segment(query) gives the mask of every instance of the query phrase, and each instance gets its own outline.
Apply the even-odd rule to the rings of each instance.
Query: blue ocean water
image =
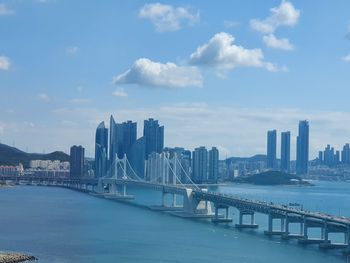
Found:
[[[65,262],[223,262],[260,263],[283,262],[287,263],[304,262],[310,263],[347,262],[344,257],[334,252],[322,252],[315,246],[301,247],[294,241],[283,241],[278,238],[266,238],[262,232],[266,229],[267,219],[265,215],[257,215],[257,223],[261,226],[255,231],[239,231],[230,226],[216,226],[206,221],[191,220],[179,218],[144,208],[106,200],[78,192],[60,188],[50,187],[21,186],[0,189],[0,250],[28,252],[38,257],[40,263]],[[315,187],[285,186],[281,187],[238,185],[221,186],[213,189],[217,191],[245,196],[249,198],[272,201],[278,203],[300,202],[308,209],[350,216],[350,183],[339,183],[317,182]],[[160,194],[151,190],[129,189],[131,193],[137,194],[136,203],[141,204],[156,204],[160,202]],[[235,218],[236,213],[233,209],[230,213]]]

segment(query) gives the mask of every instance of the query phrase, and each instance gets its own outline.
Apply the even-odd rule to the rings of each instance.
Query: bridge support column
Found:
[[[239,224],[236,224],[235,227],[239,229],[254,229],[259,227],[257,226],[259,225],[255,224],[255,218],[254,211],[243,210],[239,210]],[[246,215],[250,216],[250,223],[246,224],[245,222],[244,224],[244,216]]]
[[[172,195],[172,206],[175,207],[176,207],[176,195],[174,192]]]
[[[215,208],[215,216],[216,217],[212,218],[212,222],[217,224],[218,223],[229,223],[233,221],[232,218],[229,218],[229,207],[226,205],[214,204]],[[223,215],[218,213],[220,209],[225,209],[225,214]]]
[[[265,233],[263,234],[270,236],[278,235],[282,236],[285,235],[286,231],[285,232],[286,219],[286,215],[276,214],[269,213],[268,216],[268,230],[263,232]],[[273,223],[275,218],[280,220],[280,229],[278,230],[274,230]],[[287,223],[288,225],[288,222]]]

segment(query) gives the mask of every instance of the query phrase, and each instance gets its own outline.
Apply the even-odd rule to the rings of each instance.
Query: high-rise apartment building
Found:
[[[300,175],[307,174],[308,172],[309,151],[309,122],[305,120],[299,122],[299,126],[297,140],[297,148],[296,173]]]
[[[84,173],[84,153],[85,151],[83,147],[74,145],[70,149],[70,177],[75,178],[83,177]]]
[[[286,131],[281,133],[281,161],[280,165],[281,171],[288,172],[290,171],[290,131]]]
[[[269,130],[267,134],[267,168],[272,169],[276,169],[277,163],[276,156],[277,138],[277,131],[275,130]]]

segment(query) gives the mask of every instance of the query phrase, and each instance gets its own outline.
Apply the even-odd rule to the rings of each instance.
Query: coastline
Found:
[[[37,258],[33,256],[20,253],[8,252],[0,252],[0,263],[16,263],[30,261],[34,261],[38,260]]]

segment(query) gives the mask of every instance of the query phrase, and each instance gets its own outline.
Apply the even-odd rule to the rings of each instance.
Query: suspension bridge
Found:
[[[223,194],[209,191],[193,182],[175,155],[172,159],[166,157],[160,167],[160,172],[157,177],[150,178],[146,180],[137,175],[125,155],[122,159],[116,158],[104,177],[98,178],[73,178],[39,177],[27,175],[17,176],[0,176],[1,181],[8,181],[18,184],[29,184],[64,187],[108,199],[126,202],[132,202],[134,196],[128,192],[128,188],[134,186],[145,188],[161,192],[160,205],[149,206],[151,210],[163,211],[179,217],[190,218],[202,218],[209,219],[216,224],[231,224],[234,220],[229,217],[229,209],[234,208],[238,210],[238,219],[234,226],[239,229],[255,229],[260,226],[254,221],[256,213],[267,215],[267,229],[263,232],[269,236],[279,236],[283,239],[296,239],[298,243],[306,245],[315,244],[324,249],[337,249],[346,254],[350,254],[350,218],[331,215],[315,211],[309,211],[298,208],[263,201],[251,200],[237,196]],[[332,242],[328,235],[335,233],[343,236],[343,242]],[[179,177],[179,171],[186,175],[186,185]],[[318,237],[312,236],[310,229],[319,229]],[[298,232],[292,233],[290,225],[298,226]],[[171,198],[171,204],[166,204],[165,198],[168,194]],[[177,196],[181,197],[177,201]]]

